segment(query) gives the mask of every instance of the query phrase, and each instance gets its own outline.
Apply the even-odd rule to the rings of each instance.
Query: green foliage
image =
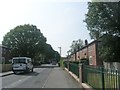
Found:
[[[87,23],[87,27],[90,32],[91,38],[96,39],[97,39],[102,36],[102,35],[106,33],[106,34],[110,34],[118,36],[120,35],[120,28],[119,30],[120,26],[119,19],[120,18],[119,13],[120,11],[119,6],[120,4],[117,2],[93,2],[91,3],[92,2],[88,3],[88,10],[89,8],[87,15],[86,13],[86,17],[85,22]]]
[[[44,61],[45,57],[47,61],[48,60],[52,58],[54,58],[54,54],[55,52],[51,46],[52,45],[50,45],[46,43],[46,39],[41,32],[39,28],[38,30],[37,27],[33,25],[25,24],[26,25],[21,25],[16,27],[8,32],[4,37],[3,42],[2,40],[2,45],[4,45],[10,48],[11,50],[12,57],[19,56],[24,56],[32,58],[34,61],[35,63],[35,61],[40,63],[40,61]]]
[[[83,41],[80,39],[76,40],[73,40],[72,45],[69,47],[72,48],[68,51],[72,53],[76,51],[77,51],[84,46]]]
[[[7,59],[5,62],[5,64],[11,64],[11,61],[10,63]]]
[[[101,60],[108,61],[119,61],[120,59],[119,55],[120,51],[119,47],[120,41],[120,21],[119,23],[120,19],[120,3],[118,2],[89,2],[88,5],[88,14],[87,12],[85,22],[87,23],[87,27],[90,32],[90,34],[91,38],[96,40],[96,39],[101,41],[100,47],[102,47],[99,50],[99,56],[103,59]]]
[[[50,58],[49,59],[55,58],[54,57],[54,52],[55,52],[51,46],[50,44],[46,44],[45,46],[45,50],[44,54],[46,55],[46,59]]]
[[[111,0],[90,0],[93,2],[119,2],[119,0],[113,0],[115,1]]]
[[[55,51],[54,55],[57,62],[59,62],[61,58],[60,54],[56,51]]]
[[[100,58],[104,60],[104,61],[115,62],[113,61],[120,62],[120,47],[119,49],[120,43],[120,37],[114,36],[114,37],[110,35],[103,35],[105,36],[101,37],[101,41],[103,42],[100,43],[101,47],[99,49],[99,54]]]
[[[70,63],[80,64],[79,63],[79,61],[70,61]]]
[[[55,52],[50,44],[46,44],[45,47],[45,52],[44,53],[46,56],[45,60],[52,59],[56,60],[56,62],[59,62],[60,60],[60,55],[56,50]]]
[[[60,62],[60,67],[64,69],[64,62],[62,58],[59,62]]]
[[[26,25],[22,26],[23,25],[19,26],[18,26],[11,30],[4,36],[4,40],[3,40],[2,44],[10,48],[11,50],[12,56],[28,56],[32,58],[34,57],[36,53],[41,52],[43,51],[42,46],[45,44],[46,40],[46,39],[37,27],[32,25]]]

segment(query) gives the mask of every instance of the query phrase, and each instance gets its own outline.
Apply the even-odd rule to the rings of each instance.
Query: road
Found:
[[[73,88],[69,86],[79,87],[74,85],[73,84],[75,83],[71,83],[70,77],[69,80],[67,74],[64,73],[65,74],[61,74],[64,72],[62,72],[60,68],[56,67],[54,68],[50,66],[46,65],[44,66],[38,68],[34,68],[34,72],[30,73],[21,74],[17,75],[14,74],[3,77],[2,78],[2,88],[50,88],[52,87],[53,89],[55,84],[58,85],[57,87],[61,87],[61,89],[64,84],[64,87],[68,88]],[[65,80],[68,80],[63,82],[65,83],[61,86],[60,86],[63,80],[67,79]],[[62,81],[57,84],[56,84],[56,80],[57,80],[57,82],[60,81]],[[54,80],[55,77],[57,79],[55,80]],[[58,76],[59,75],[61,76]],[[65,75],[67,76],[64,76]],[[66,86],[67,84],[67,87]]]
[[[13,75],[6,76],[2,78],[2,87],[5,88],[29,88],[27,87],[32,88],[42,88],[43,87],[46,80],[50,73],[52,69],[53,68],[36,68],[34,72],[32,73],[23,74],[17,75],[13,74]]]

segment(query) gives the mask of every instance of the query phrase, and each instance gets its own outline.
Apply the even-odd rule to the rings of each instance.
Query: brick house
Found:
[[[0,65],[2,62],[2,48],[0,44]]]
[[[89,65],[102,65],[102,61],[100,59],[98,54],[98,50],[99,46],[100,46],[99,41],[96,40],[92,42],[84,46],[84,47],[70,55],[72,57],[71,60],[76,61],[80,60],[81,59],[85,58],[89,59]]]
[[[1,45],[0,44],[2,58],[1,61],[1,63],[8,63],[11,58],[10,50],[11,49],[5,46]]]

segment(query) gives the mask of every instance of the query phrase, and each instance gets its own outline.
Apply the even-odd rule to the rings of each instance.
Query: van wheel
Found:
[[[33,67],[31,71],[32,73],[33,71]]]
[[[19,74],[15,71],[13,71],[14,74]]]

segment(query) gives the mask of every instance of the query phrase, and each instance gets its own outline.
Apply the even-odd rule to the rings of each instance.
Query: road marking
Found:
[[[2,90],[2,77],[0,77],[0,90]]]
[[[17,86],[19,84],[20,84],[28,79],[32,77],[33,76],[29,76],[29,77],[22,79],[19,80],[9,85],[4,87],[5,88],[13,88]]]
[[[48,81],[50,74],[51,73],[53,69],[51,69],[49,74],[48,75],[48,76],[45,82],[42,87],[42,88],[46,88],[45,87]]]
[[[4,87],[2,88],[14,88],[20,84],[24,82],[30,78],[34,77],[32,76],[28,76],[15,82]],[[41,68],[43,69],[36,69],[34,70],[40,74],[43,70],[44,70],[46,69]]]

